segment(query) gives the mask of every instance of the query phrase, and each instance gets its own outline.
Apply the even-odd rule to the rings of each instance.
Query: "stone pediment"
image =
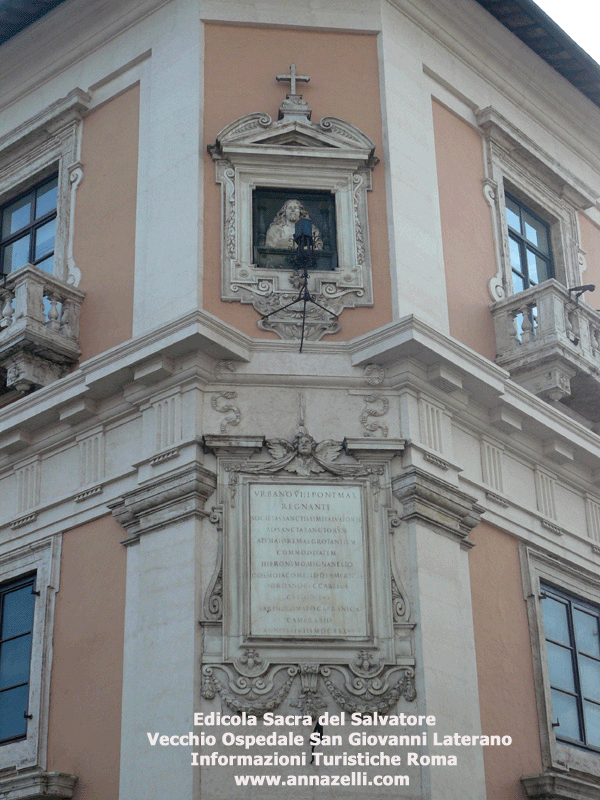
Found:
[[[263,155],[269,152],[276,156],[280,148],[289,155],[289,147],[297,147],[313,151],[312,155],[326,154],[328,158],[339,156],[354,159],[372,167],[377,161],[373,155],[376,144],[353,124],[331,116],[324,117],[318,124],[308,120],[286,119],[274,121],[268,114],[252,113],[238,119],[223,128],[217,136],[215,144],[208,147],[209,152],[214,159],[230,157],[234,154],[248,154],[255,153]]]

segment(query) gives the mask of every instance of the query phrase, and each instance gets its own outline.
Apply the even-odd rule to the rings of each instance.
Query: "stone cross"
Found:
[[[283,81],[289,81],[291,85],[291,95],[296,95],[296,82],[299,81],[305,82],[309,82],[310,78],[309,76],[297,75],[296,72],[296,65],[291,63],[290,68],[290,74],[280,74],[276,75],[276,80],[280,82]]]

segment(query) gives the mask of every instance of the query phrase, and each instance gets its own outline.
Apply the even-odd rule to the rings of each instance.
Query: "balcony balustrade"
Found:
[[[66,374],[72,364],[76,362],[81,354],[78,343],[80,310],[84,296],[83,292],[28,263],[6,276],[0,288],[0,365],[6,372],[6,386],[24,392],[47,385]]]
[[[563,286],[553,279],[506,298],[491,305],[496,337],[497,363],[509,371],[513,380],[546,400],[560,401],[578,414],[594,423],[600,422],[600,313],[576,298]]]

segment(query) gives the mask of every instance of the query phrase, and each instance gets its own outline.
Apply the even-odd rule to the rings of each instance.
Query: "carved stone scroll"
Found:
[[[324,692],[344,711],[367,714],[388,712],[401,698],[412,703],[416,698],[414,668],[402,665],[382,665],[363,649],[349,665],[308,663],[272,665],[261,659],[254,650],[254,658],[259,658],[260,671],[252,675],[239,663],[205,665],[202,670],[202,696],[209,701],[218,695],[227,706],[238,713],[245,711],[258,717],[279,707],[298,686],[298,696],[289,704],[315,719],[327,705]]]

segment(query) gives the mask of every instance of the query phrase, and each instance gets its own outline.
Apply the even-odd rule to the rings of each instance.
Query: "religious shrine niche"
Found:
[[[221,273],[221,296],[223,301],[249,303],[261,316],[258,328],[276,332],[281,338],[317,340],[340,329],[338,317],[344,308],[373,305],[372,279],[366,194],[371,188],[371,171],[378,162],[373,141],[352,124],[334,117],[324,117],[318,124],[311,122],[311,110],[296,89],[297,81],[309,81],[308,76],[298,76],[293,63],[288,74],[275,77],[291,82],[291,90],[282,103],[276,122],[268,114],[254,113],[243,116],[221,130],[214,145],[207,147],[216,167],[216,181],[221,184],[222,210]],[[306,219],[312,247],[307,285],[311,301],[302,303],[298,295],[303,286],[295,230],[297,221]]]
[[[344,710],[368,712],[389,710],[401,698],[415,700],[413,632],[409,605],[395,560],[390,539],[400,522],[391,506],[390,461],[403,451],[404,441],[360,439],[316,442],[302,422],[292,440],[218,435],[204,437],[204,448],[216,456],[218,477],[218,503],[210,515],[218,536],[217,562],[204,600],[202,618],[204,638],[202,695],[207,699],[219,697],[230,709],[261,715],[285,702],[315,716],[332,701]]]

